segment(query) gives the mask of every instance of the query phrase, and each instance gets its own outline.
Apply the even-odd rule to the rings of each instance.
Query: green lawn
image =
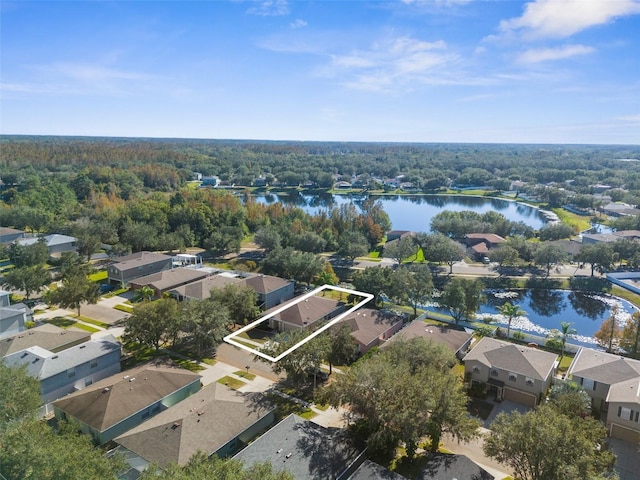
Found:
[[[77,322],[75,323],[74,323],[73,327],[92,333],[94,333],[100,331],[99,329]]]
[[[106,329],[110,327],[111,326],[107,324],[91,318],[90,317],[82,316],[83,315],[76,317],[77,319],[90,324]]]
[[[293,413],[307,419],[311,419],[317,415],[314,411],[309,408],[304,407],[295,402],[282,397],[276,394],[267,394],[265,395],[276,407],[276,411],[278,418],[282,419]]]
[[[251,381],[255,379],[256,375],[243,370],[238,370],[240,371],[232,372],[236,375]]]
[[[54,317],[56,318],[44,320],[45,323],[49,323],[64,329],[68,328],[72,326],[76,323],[74,320],[68,318],[62,317]]]
[[[183,368],[192,372],[196,373],[205,369],[205,368],[198,363],[191,360],[181,358],[173,355],[169,355],[172,360],[178,365]]]
[[[119,311],[122,311],[128,313],[133,313],[134,309],[133,307],[124,304],[120,304],[113,307],[113,308]]]
[[[240,380],[233,378],[229,376],[225,376],[221,378],[216,382],[225,385],[232,389],[237,390],[242,387],[246,385],[246,383]]]
[[[100,282],[107,279],[108,278],[108,274],[106,270],[102,270],[89,275],[89,279],[94,282]]]

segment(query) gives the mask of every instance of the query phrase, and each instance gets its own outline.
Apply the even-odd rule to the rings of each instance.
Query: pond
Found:
[[[527,315],[513,319],[511,326],[511,331],[518,331],[544,337],[551,329],[560,329],[561,322],[569,322],[578,333],[569,342],[574,344],[586,346],[593,346],[595,342],[593,335],[610,315],[614,305],[618,306],[617,322],[622,326],[629,316],[638,310],[629,301],[599,293],[588,293],[565,290],[533,289],[518,289],[506,291],[485,291],[486,301],[481,307],[478,320],[490,315],[494,320],[491,325],[507,326],[507,319],[500,315],[498,308],[505,303],[509,302],[520,307]],[[428,308],[432,310],[447,314],[448,311],[438,308]]]
[[[430,223],[433,216],[445,210],[454,211],[470,210],[481,214],[492,211],[503,214],[508,220],[516,222],[520,221],[537,230],[546,224],[546,220],[537,208],[517,202],[501,199],[476,196],[454,195],[393,195],[391,196],[372,196],[378,201],[382,203],[384,211],[389,215],[393,229],[426,232],[430,231]],[[283,195],[271,194],[256,196],[256,202],[267,204],[279,202],[300,207],[306,212],[312,214],[353,202],[356,206],[368,197],[359,195],[304,194],[298,193],[293,195]]]

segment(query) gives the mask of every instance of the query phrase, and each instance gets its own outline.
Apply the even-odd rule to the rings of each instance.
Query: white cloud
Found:
[[[88,82],[100,82],[112,80],[140,80],[148,77],[147,76],[136,72],[130,72],[104,67],[99,65],[68,63],[56,63],[45,66],[33,67],[36,69],[48,73],[56,74],[76,80]]]
[[[409,5],[432,5],[449,7],[450,6],[463,5],[468,3],[472,0],[402,0],[402,3]]]
[[[264,16],[281,16],[289,14],[289,6],[287,0],[257,0],[256,5],[248,9],[247,13],[255,15]]]
[[[295,29],[300,28],[306,27],[308,24],[305,20],[301,19],[296,19],[294,22],[290,23],[290,27]]]
[[[594,26],[605,24],[613,21],[617,18],[640,13],[640,0],[536,0],[527,4],[522,16],[500,22],[500,30],[505,33],[520,32],[524,35],[533,38],[564,38]]]
[[[442,83],[443,67],[455,63],[459,56],[448,51],[445,41],[427,42],[408,37],[402,37],[385,40],[377,43],[367,50],[358,50],[345,54],[331,56],[332,62],[328,70],[330,76],[346,77],[345,83],[348,87],[372,91],[380,91],[392,89],[398,86],[413,83],[429,83],[433,82]]]
[[[565,59],[580,55],[586,55],[595,52],[595,48],[582,45],[565,45],[565,46],[554,48],[530,49],[518,55],[517,60],[520,63],[528,64]]]
[[[632,114],[634,115],[622,116],[617,118],[617,120],[618,120],[631,123],[640,124],[640,114]]]

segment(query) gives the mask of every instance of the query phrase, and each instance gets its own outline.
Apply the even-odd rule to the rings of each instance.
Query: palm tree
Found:
[[[563,358],[565,349],[566,342],[569,335],[573,335],[577,334],[577,330],[571,327],[573,323],[565,322],[561,322],[560,336],[561,338],[561,359]]]
[[[527,315],[527,312],[523,311],[518,305],[514,305],[508,302],[498,308],[499,312],[504,316],[507,317],[508,323],[507,338],[510,338],[510,330],[511,324],[513,319],[517,317]]]

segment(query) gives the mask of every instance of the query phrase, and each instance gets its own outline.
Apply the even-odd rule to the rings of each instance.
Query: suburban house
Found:
[[[116,443],[148,462],[163,467],[170,463],[185,465],[194,454],[199,451],[224,458],[234,454],[275,423],[275,408],[259,393],[241,393],[231,389],[224,385],[214,382],[191,396],[122,435],[115,438]]]
[[[581,348],[574,358],[567,372],[567,377],[577,384],[582,386],[592,399],[592,407],[596,413],[606,414],[606,422],[611,436],[635,443],[640,443],[640,361],[588,348]]]
[[[411,237],[415,236],[417,234],[415,232],[406,230],[392,230],[387,233],[386,238],[386,243],[387,243],[404,238]]]
[[[169,291],[170,295],[180,300],[205,300],[211,296],[211,290],[216,289],[222,289],[226,286],[232,284],[241,284],[243,278],[234,274],[229,275],[224,273],[212,275],[197,281],[176,287]]]
[[[269,327],[281,332],[306,329],[314,326],[319,326],[323,321],[327,321],[345,311],[345,303],[333,299],[317,296],[312,296],[297,302],[295,298],[287,304],[278,306],[266,311],[265,315],[283,307],[284,309],[269,319]]]
[[[421,337],[428,341],[436,343],[442,344],[449,349],[460,359],[466,354],[471,344],[473,338],[473,334],[464,329],[460,329],[449,326],[437,326],[428,324],[421,320],[414,320],[403,328],[398,335],[391,339],[392,342],[411,339],[415,337]]]
[[[268,309],[280,304],[293,298],[294,294],[294,282],[273,276],[260,274],[248,276],[244,280],[245,285],[252,288],[258,294],[258,305],[263,309]]]
[[[631,205],[622,203],[610,203],[602,207],[602,212],[609,216],[615,217],[630,216],[635,216],[640,215],[640,209],[636,208]]]
[[[217,176],[211,175],[207,175],[209,176],[202,176],[201,178],[201,182],[200,186],[203,187],[214,187],[214,188],[220,185],[220,178]]]
[[[169,292],[176,288],[205,278],[211,274],[205,269],[196,269],[181,267],[171,269],[153,273],[130,280],[129,284],[132,290],[136,290],[146,286],[153,289],[156,296],[160,296],[165,292]]]
[[[33,320],[33,313],[29,307],[23,303],[10,304],[10,293],[0,289],[0,339],[18,334],[26,329],[26,322]]]
[[[39,380],[40,384],[42,400],[46,404],[78,390],[82,390],[100,380],[120,371],[121,346],[110,336],[98,340],[85,342],[55,353],[38,346],[34,346],[5,356],[4,360],[7,365],[14,366],[26,365],[28,374]]]
[[[428,462],[416,477],[416,480],[464,479],[475,480],[494,480],[495,477],[466,456],[458,454],[435,453],[430,455]]]
[[[269,461],[275,468],[288,470],[296,479],[323,480],[346,480],[351,476],[365,459],[364,454],[364,448],[358,448],[352,445],[345,436],[342,429],[334,428],[326,428],[296,415],[291,414],[233,457],[248,465]]]
[[[104,379],[79,392],[73,394],[54,403],[54,410],[57,418],[77,421],[82,431],[91,435],[95,442],[103,444],[139,425],[150,417],[154,416],[199,391],[201,385],[200,376],[184,369],[165,365],[147,364]]]
[[[472,251],[476,258],[481,259],[488,254],[489,250],[495,248],[506,241],[504,238],[496,234],[490,233],[470,233],[465,236],[465,245]]]
[[[143,251],[118,258],[115,262],[107,267],[108,277],[109,282],[113,284],[127,284],[132,280],[150,274],[172,269],[172,257],[166,255]]]
[[[351,334],[357,347],[357,355],[362,355],[369,351],[370,349],[383,343],[390,338],[402,328],[405,318],[392,311],[362,308],[353,312],[341,320],[337,325],[348,324],[351,330]]]
[[[71,347],[87,342],[91,340],[91,333],[84,331],[76,331],[64,329],[52,324],[44,324],[38,326],[0,340],[0,358],[29,348],[37,346],[54,353],[56,353]]]
[[[470,379],[471,385],[485,384],[489,393],[495,396],[496,400],[509,400],[531,407],[535,407],[551,386],[552,378],[558,364],[557,355],[530,347],[518,345],[484,336],[464,357],[465,375]]]
[[[77,244],[78,240],[74,237],[60,234],[51,234],[43,237],[36,237],[22,238],[17,240],[17,243],[23,246],[32,245],[36,243],[42,238],[46,244],[50,256],[60,256],[61,253],[70,252],[77,252]]]
[[[0,227],[0,244],[13,242],[24,237],[24,231],[16,229],[5,227]]]

